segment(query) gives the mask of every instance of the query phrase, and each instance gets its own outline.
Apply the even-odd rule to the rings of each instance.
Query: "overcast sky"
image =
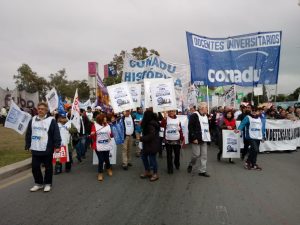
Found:
[[[300,7],[297,0],[165,0],[49,0],[0,0],[0,75],[2,79],[0,87],[5,88],[14,88],[13,76],[20,65],[26,63],[41,76],[48,77],[50,73],[54,73],[63,68],[67,71],[68,79],[87,79],[87,61],[96,61],[100,64],[99,72],[103,71],[102,66],[112,60],[114,54],[119,54],[121,50],[130,50],[135,47],[142,46],[157,50],[164,59],[177,63],[189,64],[185,30],[201,35],[211,37],[224,37],[261,31],[272,31],[283,30],[278,93],[289,93],[300,86]]]

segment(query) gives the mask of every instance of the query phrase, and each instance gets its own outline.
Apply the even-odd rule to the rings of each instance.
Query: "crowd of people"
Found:
[[[135,156],[140,157],[143,164],[144,170],[139,177],[143,179],[148,179],[152,182],[159,180],[157,156],[161,157],[165,148],[166,154],[167,173],[171,175],[176,170],[180,170],[180,152],[185,141],[181,124],[177,115],[182,114],[180,110],[172,110],[162,113],[154,113],[151,108],[145,110],[138,108],[134,111],[128,110],[118,114],[104,112],[99,105],[93,111],[90,106],[85,110],[80,108],[80,129],[77,129],[71,121],[71,107],[67,107],[64,112],[49,114],[47,103],[42,102],[37,105],[37,112],[30,121],[26,134],[25,149],[32,151],[32,173],[36,184],[29,190],[33,192],[43,189],[46,193],[51,190],[52,183],[53,169],[55,174],[59,174],[63,170],[54,168],[52,162],[53,152],[59,152],[61,145],[68,146],[69,152],[69,159],[65,166],[65,172],[70,172],[72,168],[74,150],[78,163],[85,159],[88,149],[94,150],[98,158],[98,169],[97,180],[104,181],[104,169],[109,177],[113,175],[113,170],[110,161],[110,152],[114,146],[113,134],[111,124],[121,119],[124,127],[124,142],[122,146],[122,162],[121,166],[126,172],[132,165],[133,149],[136,149]],[[245,168],[249,170],[263,170],[257,163],[257,158],[260,143],[265,140],[265,127],[266,119],[287,119],[294,120],[299,119],[300,108],[290,107],[286,109],[272,106],[255,107],[250,104],[243,104],[238,111],[229,106],[215,108],[208,112],[208,106],[204,101],[197,106],[191,104],[187,113],[188,121],[188,140],[192,148],[192,155],[187,167],[187,173],[195,172],[204,177],[211,177],[207,170],[207,149],[212,141],[220,148],[216,158],[220,161],[222,157],[222,130],[232,130],[236,133],[242,132],[245,147],[241,150],[241,159],[245,160]],[[41,165],[45,166],[45,175],[42,174]],[[229,158],[229,163],[234,163],[233,159]],[[241,121],[238,127],[236,121]],[[57,162],[56,166],[61,163]]]

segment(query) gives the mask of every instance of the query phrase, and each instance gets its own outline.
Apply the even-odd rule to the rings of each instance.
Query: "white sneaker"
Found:
[[[51,189],[51,185],[47,184],[46,186],[45,184],[44,191],[45,192],[49,192]]]
[[[43,188],[43,185],[34,185],[30,190],[31,192],[35,192]]]

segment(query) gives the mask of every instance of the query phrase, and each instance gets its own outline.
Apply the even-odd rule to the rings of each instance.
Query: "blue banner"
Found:
[[[124,125],[122,121],[122,119],[120,119],[114,122],[110,125],[111,127],[112,132],[114,136],[115,141],[117,145],[125,143],[124,142]]]
[[[187,41],[191,71],[191,82],[199,85],[218,86],[230,85],[235,84],[241,86],[255,86],[259,84],[277,84],[278,80],[278,75],[280,55],[281,37],[281,31],[277,32],[262,32],[224,38],[209,38],[187,32]]]

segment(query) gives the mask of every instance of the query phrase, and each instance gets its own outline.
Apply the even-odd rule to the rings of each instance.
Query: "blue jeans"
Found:
[[[155,154],[145,153],[142,150],[142,154],[141,156],[145,170],[146,171],[151,171],[149,170],[153,169],[153,173],[156,174],[157,172],[158,167],[157,165],[156,156],[156,152]]]
[[[81,160],[81,158],[85,156],[86,151],[85,144],[85,137],[81,137],[76,146],[75,147],[77,155],[77,158],[80,162]]]

